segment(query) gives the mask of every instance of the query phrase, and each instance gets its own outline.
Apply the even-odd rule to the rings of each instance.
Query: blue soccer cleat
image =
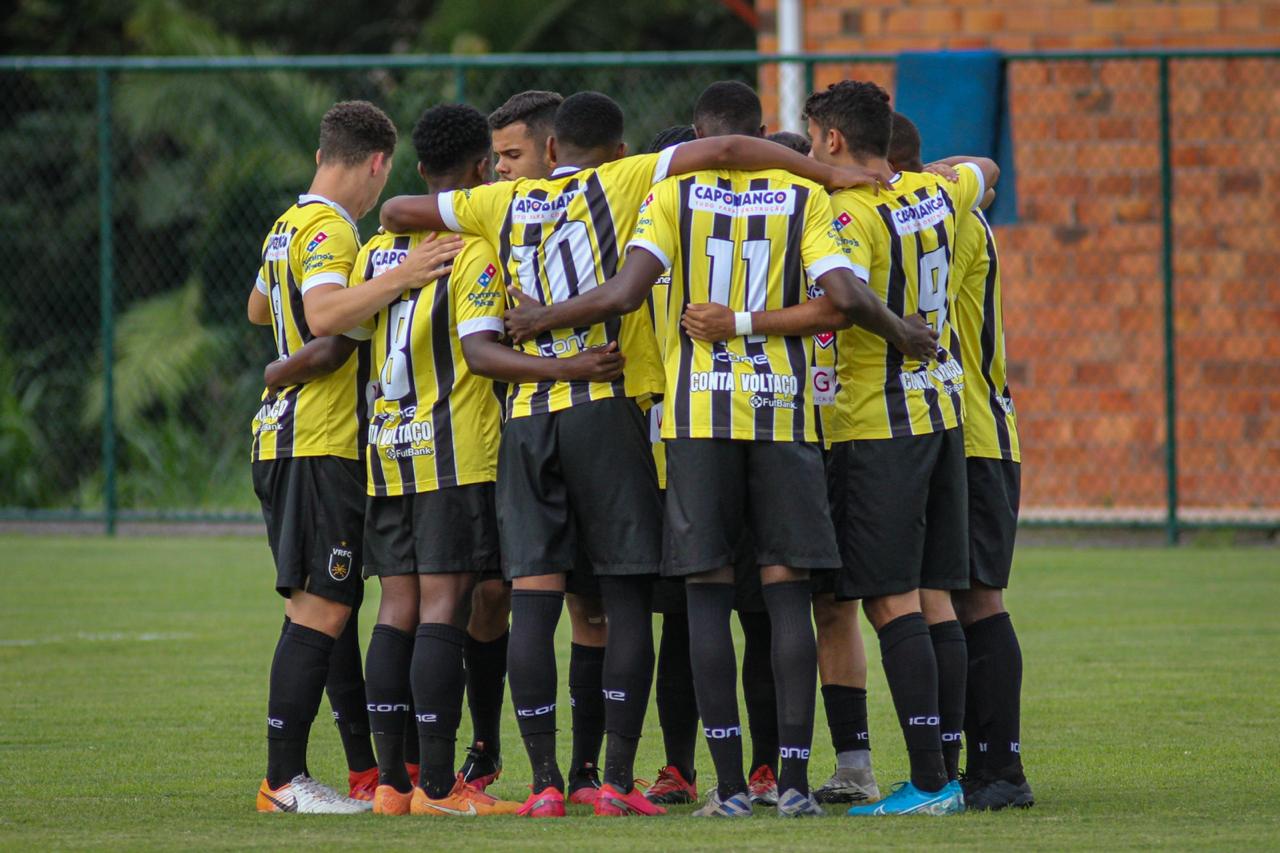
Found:
[[[958,781],[952,781],[940,791],[930,793],[921,791],[909,782],[898,783],[889,796],[877,803],[851,807],[846,813],[851,816],[924,814],[937,816],[960,813],[965,810],[963,793]]]

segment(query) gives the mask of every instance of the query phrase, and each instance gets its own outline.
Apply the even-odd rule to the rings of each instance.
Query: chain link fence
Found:
[[[273,355],[271,338],[243,317],[263,233],[310,180],[318,118],[336,99],[367,98],[385,107],[401,130],[402,144],[387,194],[414,191],[418,184],[408,134],[422,108],[443,100],[464,100],[487,112],[521,89],[605,90],[623,104],[631,148],[642,148],[657,129],[687,121],[698,92],[713,79],[739,78],[759,83],[769,112],[775,112],[776,57],[712,54],[173,60],[46,60],[11,58],[0,61],[5,103],[0,108],[0,264],[6,272],[0,324],[0,503],[7,518],[253,519],[257,511],[248,478],[249,421],[257,407],[262,368]],[[1181,527],[1215,524],[1280,527],[1280,145],[1280,51],[1274,54],[1011,56],[1007,67],[1019,207],[1017,224],[998,227],[1012,385],[1024,436],[1024,518],[1030,522]],[[797,56],[813,86],[852,76],[894,87],[892,56]],[[360,224],[366,237],[377,227],[373,214]]]

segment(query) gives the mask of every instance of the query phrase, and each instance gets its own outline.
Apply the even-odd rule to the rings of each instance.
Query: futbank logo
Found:
[[[711,212],[715,214],[736,217],[767,215],[791,215],[795,209],[795,189],[775,189],[749,190],[742,192],[701,184],[695,184],[689,197],[688,206],[690,210]]]
[[[325,232],[321,231],[316,233],[316,234],[309,243],[306,250],[309,252],[315,251],[320,245],[328,239],[328,236]]]

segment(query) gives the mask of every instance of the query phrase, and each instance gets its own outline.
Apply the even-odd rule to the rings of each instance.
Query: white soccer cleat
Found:
[[[357,814],[370,811],[373,803],[355,800],[340,794],[333,789],[303,774],[300,774],[278,789],[271,789],[264,778],[257,795],[257,811],[262,812],[285,812],[309,814]]]

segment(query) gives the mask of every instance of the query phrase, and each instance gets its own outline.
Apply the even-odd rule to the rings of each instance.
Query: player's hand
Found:
[[[924,165],[922,172],[936,175],[952,183],[957,183],[959,180],[959,174],[956,169],[944,162],[939,161]]]
[[[687,334],[693,339],[708,342],[724,341],[736,336],[734,312],[726,306],[718,303],[698,303],[687,305],[681,319],[681,324]]]
[[[504,323],[508,335],[515,344],[521,344],[534,338],[539,334],[548,330],[541,324],[547,308],[516,287],[512,286],[507,288],[511,306],[504,314]]]
[[[899,339],[893,343],[906,357],[925,362],[934,360],[937,356],[939,335],[920,315],[916,314],[902,319]]]
[[[563,360],[568,380],[598,382],[610,382],[622,376],[626,358],[620,353],[616,341],[605,345],[593,347]]]
[[[834,166],[826,184],[826,190],[833,192],[846,188],[860,186],[869,186],[875,188],[878,192],[880,188],[889,188],[892,174],[860,166]]]
[[[398,268],[404,272],[409,289],[417,289],[450,273],[453,259],[460,253],[463,243],[461,237],[454,235],[443,236],[432,235],[409,252]]]

